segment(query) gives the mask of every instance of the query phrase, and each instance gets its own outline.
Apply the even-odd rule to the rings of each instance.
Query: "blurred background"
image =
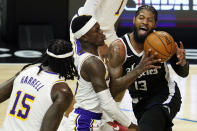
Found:
[[[21,62],[19,57],[24,55],[28,59],[24,61],[31,61],[31,59],[35,57],[39,57],[40,52],[36,52],[42,50],[47,47],[46,41],[53,38],[61,38],[69,41],[69,24],[71,19],[73,15],[77,12],[78,8],[84,4],[85,0],[60,0],[56,1],[52,0],[0,0],[0,58],[4,58],[7,57],[5,61],[14,62]],[[128,0],[127,6],[125,8],[119,20],[117,32],[118,35],[121,36],[127,32],[132,31],[132,20],[134,13],[140,5],[144,4],[148,4],[152,5],[157,9],[159,14],[158,19],[157,30],[163,30],[169,32],[174,38],[176,42],[183,41],[184,46],[187,50],[187,58],[193,63],[197,57],[197,44],[195,39],[197,36],[197,0]],[[0,59],[0,62],[4,62],[4,60]],[[21,50],[25,50],[22,53]],[[34,49],[34,52],[30,51]]]
[[[41,56],[47,46],[47,41],[54,38],[60,38],[69,41],[69,24],[73,15],[77,12],[78,8],[84,4],[85,0],[0,0],[0,68],[1,74],[0,78],[1,82],[5,81],[19,70],[23,65],[23,63],[28,63],[33,61],[37,58]],[[181,78],[173,74],[172,76],[177,82],[181,90],[181,93],[183,97],[183,102],[181,110],[175,119],[174,131],[197,131],[197,92],[196,88],[197,80],[197,39],[197,0],[128,0],[128,3],[118,22],[117,35],[121,36],[127,32],[131,32],[133,28],[132,21],[135,12],[140,5],[145,4],[153,5],[157,10],[159,14],[158,17],[158,22],[156,30],[162,30],[166,31],[172,35],[176,42],[182,41],[186,50],[186,58],[192,65],[190,69],[190,75],[186,78]],[[3,121],[8,102],[0,105],[0,126]],[[122,110],[129,113],[133,113],[128,103],[130,97],[126,97]]]

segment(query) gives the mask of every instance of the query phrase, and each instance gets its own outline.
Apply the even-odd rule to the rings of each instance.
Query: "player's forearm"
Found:
[[[43,119],[40,131],[57,131],[58,128],[63,116],[64,112],[62,111],[58,111],[58,106],[54,105],[52,105],[48,110]]]
[[[10,94],[4,94],[3,96],[0,90],[0,103],[4,102],[5,101],[10,97]]]
[[[13,83],[16,77],[15,75],[14,77],[13,77],[7,81],[1,84],[0,87],[0,103],[3,102],[9,98],[11,94],[13,86]]]
[[[133,84],[136,79],[137,79],[141,72],[139,68],[137,66],[136,68],[132,70],[132,71],[121,77],[117,78],[112,78],[111,82],[110,83],[110,89],[111,93],[114,98],[120,93],[118,92],[121,92],[128,88],[131,84]]]
[[[176,65],[176,62],[178,62],[178,59],[175,54],[170,60],[169,62],[170,62],[172,67],[177,74],[182,77],[184,77],[188,76],[189,72],[189,64],[187,61],[186,64],[182,66],[183,65]]]
[[[94,15],[97,9],[102,1],[103,0],[86,0],[86,1],[83,7],[83,13],[82,11],[83,15],[85,14]]]
[[[125,115],[120,109],[117,104],[113,99],[109,91],[109,89],[104,90],[102,91],[97,93],[98,96],[100,101],[100,105],[103,110],[112,118],[117,121],[122,125],[126,127],[129,127],[131,123],[132,123],[130,118]]]

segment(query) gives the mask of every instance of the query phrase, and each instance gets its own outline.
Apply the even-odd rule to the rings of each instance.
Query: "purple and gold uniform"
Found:
[[[85,130],[89,130],[100,131],[105,130],[106,122],[101,119],[103,110],[100,106],[100,103],[99,98],[97,94],[94,90],[92,85],[91,82],[88,82],[83,79],[80,74],[81,66],[82,66],[84,61],[93,56],[99,58],[97,59],[101,59],[99,57],[89,53],[84,53],[76,57],[75,62],[75,64],[77,67],[78,72],[80,77],[78,81],[77,86],[75,93],[75,98],[76,102],[74,105],[74,110],[69,115],[68,120],[65,127],[66,129],[66,131],[70,131],[77,130],[75,131]],[[106,82],[108,79],[108,74],[106,71]],[[109,131],[113,131],[112,126],[111,128],[108,124],[107,126],[108,126],[112,129]]]
[[[7,109],[6,117],[2,127],[1,131],[39,131],[42,123],[43,118],[48,109],[53,103],[51,97],[51,91],[54,84],[60,82],[64,82],[64,79],[60,79],[58,74],[46,71],[41,71],[39,75],[37,75],[38,71],[39,71],[39,67],[36,65],[37,66],[32,66],[26,69],[19,74],[16,78],[13,85],[13,89],[10,98],[9,105]],[[60,131],[62,130],[57,130]]]

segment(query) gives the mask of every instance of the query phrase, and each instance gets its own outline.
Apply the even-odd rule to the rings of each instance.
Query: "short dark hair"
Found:
[[[74,18],[71,24],[71,28],[73,33],[74,33],[81,29],[92,17],[91,15],[81,15],[83,16],[79,16],[75,18]]]
[[[34,62],[30,64],[24,66],[22,70],[23,70],[29,66],[32,65],[39,63],[41,63],[40,68],[38,72],[38,75],[42,70],[42,66],[49,66],[53,72],[54,72],[58,73],[60,77],[64,77],[66,81],[66,79],[74,79],[74,76],[78,77],[77,71],[74,65],[74,60],[73,56],[71,56],[64,58],[55,58],[50,56],[46,53],[44,53],[41,58],[40,58]],[[68,53],[72,51],[73,51],[72,44],[69,42],[59,39],[54,39],[49,41],[48,42],[48,51],[56,55],[60,55]]]
[[[135,14],[135,17],[138,16],[141,10],[145,9],[150,11],[154,14],[155,22],[157,22],[158,17],[158,13],[156,9],[152,6],[148,5],[143,5],[139,7]]]

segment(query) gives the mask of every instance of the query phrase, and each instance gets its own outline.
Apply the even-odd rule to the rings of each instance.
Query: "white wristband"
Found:
[[[115,120],[119,122],[122,125],[126,127],[129,127],[131,123],[131,119],[126,116],[120,109],[117,104],[112,97],[110,92],[109,89],[105,89],[107,90],[104,90],[100,92],[97,93],[97,94],[99,97],[101,105],[101,109],[102,107],[104,111],[111,117]]]

